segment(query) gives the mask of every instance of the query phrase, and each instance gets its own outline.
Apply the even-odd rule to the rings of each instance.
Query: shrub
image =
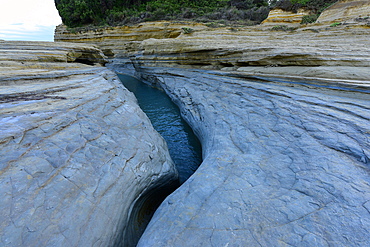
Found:
[[[184,33],[185,34],[189,34],[194,32],[194,30],[192,28],[184,27],[182,29]]]
[[[289,27],[285,25],[277,25],[271,28],[272,31],[293,31],[297,28],[291,27]]]
[[[302,17],[301,25],[302,24],[306,24],[315,22],[318,18],[319,16],[318,14],[315,14],[311,15],[306,15]]]
[[[286,11],[296,12],[300,8],[304,8],[308,10],[314,14],[319,14],[328,7],[336,2],[338,2],[338,0],[279,0],[275,2],[274,2],[271,7],[274,7],[282,9]]]
[[[329,26],[331,27],[335,27],[343,24],[339,22],[334,22],[336,23],[333,23]]]

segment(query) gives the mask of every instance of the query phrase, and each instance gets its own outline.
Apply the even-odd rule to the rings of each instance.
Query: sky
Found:
[[[53,41],[54,32],[55,26],[61,24],[62,22],[54,3],[54,0],[0,0],[0,40],[14,40],[37,41]]]

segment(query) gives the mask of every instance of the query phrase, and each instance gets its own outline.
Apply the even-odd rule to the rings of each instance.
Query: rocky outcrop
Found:
[[[38,68],[47,67],[44,63],[50,62],[50,66],[63,64],[62,67],[66,67],[66,63],[80,63],[90,65],[99,64],[104,65],[107,61],[104,55],[98,47],[84,44],[75,44],[61,43],[57,44],[49,42],[38,42],[14,41],[12,42],[0,41],[0,62],[2,63],[4,70],[6,76],[10,71],[4,67],[10,66],[15,68],[18,73],[27,66],[26,68]]]
[[[181,107],[185,117],[191,123],[202,142],[204,161],[192,177],[164,201],[157,211],[137,246],[331,246],[370,246],[370,186],[368,182],[370,167],[370,133],[368,127],[370,123],[370,85],[369,80],[362,89],[315,82],[250,78],[227,72],[169,68],[156,68],[140,67],[139,72],[142,78],[163,87]]]
[[[311,14],[307,11],[303,9],[299,9],[296,13],[294,12],[285,11],[281,9],[274,9],[269,12],[269,13],[268,17],[261,23],[265,25],[267,24],[274,25],[284,25],[295,26],[299,26],[302,20],[303,16]]]
[[[104,38],[95,37],[92,31],[77,34],[69,33],[62,27],[57,28],[56,35],[56,40],[90,42],[99,45],[103,50],[112,52],[109,66],[116,69],[127,68],[132,69],[132,63],[130,57],[137,63],[155,67],[175,67],[223,70],[241,72],[245,74],[254,75],[292,77],[319,77],[329,79],[363,80],[368,78],[369,55],[368,42],[369,36],[366,25],[344,25],[333,27],[326,25],[308,25],[291,32],[283,31],[273,31],[269,25],[239,28],[209,28],[205,26],[164,22],[159,22],[154,25],[150,32],[150,23],[139,25],[137,30],[126,27],[120,27],[102,31]],[[187,34],[182,31],[182,27],[193,27],[193,32]],[[171,29],[172,31],[165,35],[167,29]],[[144,36],[139,38],[141,30]],[[169,37],[169,33],[177,35]],[[130,36],[134,38],[130,42]],[[125,32],[121,31],[126,28]]]
[[[148,39],[158,39],[175,38],[181,35],[183,31],[182,27],[188,27],[194,30],[201,30],[207,28],[207,27],[201,24],[185,22],[172,22],[164,21],[162,22],[149,22],[141,23],[136,25],[115,27],[96,28],[91,30],[77,29],[73,31],[67,30],[66,26],[62,25],[57,26],[55,32],[55,41],[66,42],[75,42],[90,43],[98,45],[104,52],[108,56],[118,58],[125,58],[137,52],[142,41]]]
[[[370,26],[370,20],[367,18],[370,18],[370,2],[367,0],[341,0],[336,3],[326,10],[321,14],[317,21],[319,23],[326,23],[341,22],[346,23],[361,22],[365,22],[369,28]]]
[[[265,31],[255,28],[241,29],[237,32],[226,29],[220,29],[196,32],[190,35],[184,35],[176,39],[164,39],[160,40],[152,39],[143,41],[141,45],[142,51],[132,60],[140,66],[151,67],[173,67],[222,70],[227,71],[233,71],[254,76],[274,76],[304,78],[312,77],[326,79],[361,80],[370,80],[370,50],[367,44],[370,36],[366,31],[354,29],[345,30],[341,28],[334,28],[323,31],[319,26],[318,29],[303,29],[292,32],[283,32]]]
[[[114,73],[98,64],[105,61],[103,54],[95,46],[63,43],[29,42],[8,42],[0,41],[0,193],[1,197],[0,210],[0,246],[94,246],[133,245],[137,239],[146,217],[146,209],[152,207],[161,193],[177,182],[177,175],[163,139],[153,129],[149,120],[139,108],[133,95],[124,88]]]
[[[204,162],[191,178],[165,200],[159,208],[140,241],[139,246],[364,246],[370,245],[370,187],[368,181],[370,157],[369,137],[370,51],[368,46],[369,34],[367,24],[332,26],[324,23],[308,25],[289,32],[271,30],[271,26],[265,25],[245,28],[239,27],[216,29],[202,27],[194,32],[182,33],[174,38],[151,38],[136,42],[135,48],[129,51],[115,41],[114,49],[124,51],[116,53],[112,67],[130,73],[127,66],[119,67],[120,62],[130,63],[142,79],[163,88],[181,108],[184,116],[192,125],[202,143]]]

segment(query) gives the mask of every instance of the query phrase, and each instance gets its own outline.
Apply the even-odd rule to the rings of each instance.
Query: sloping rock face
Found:
[[[344,22],[362,21],[366,22],[370,16],[370,2],[367,0],[342,0],[333,5],[322,13],[316,22],[321,23]],[[369,26],[370,28],[370,23]]]
[[[295,13],[286,11],[279,9],[274,9],[269,12],[269,13],[268,17],[262,22],[262,24],[279,25],[299,26],[302,20],[303,16],[308,15],[309,15],[309,11],[303,10],[305,9],[300,9]]]
[[[142,67],[139,72],[143,79],[149,80],[165,89],[181,107],[184,114],[202,141],[204,160],[200,167],[189,180],[165,200],[157,211],[137,246],[370,246],[370,186],[369,182],[370,162],[370,82],[360,90],[344,86],[339,88],[327,83],[301,81],[291,82],[280,80],[257,80],[241,78],[239,74],[186,69]]]
[[[98,64],[106,60],[100,50],[93,46],[76,44],[32,42],[6,42],[0,41],[0,190],[1,199],[0,208],[0,246],[113,246],[114,244],[128,246],[136,241],[135,237],[145,214],[141,209],[153,203],[153,190],[165,189],[177,180],[177,173],[169,156],[166,145],[158,133],[154,131],[149,120],[139,108],[133,95],[124,88],[114,73]],[[98,65],[92,66],[85,63]]]

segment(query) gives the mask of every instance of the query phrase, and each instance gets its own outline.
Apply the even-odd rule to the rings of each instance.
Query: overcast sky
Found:
[[[61,19],[55,7],[54,0],[0,0],[0,39],[7,40],[18,40],[41,41],[53,41],[53,38],[55,26],[62,23]]]

